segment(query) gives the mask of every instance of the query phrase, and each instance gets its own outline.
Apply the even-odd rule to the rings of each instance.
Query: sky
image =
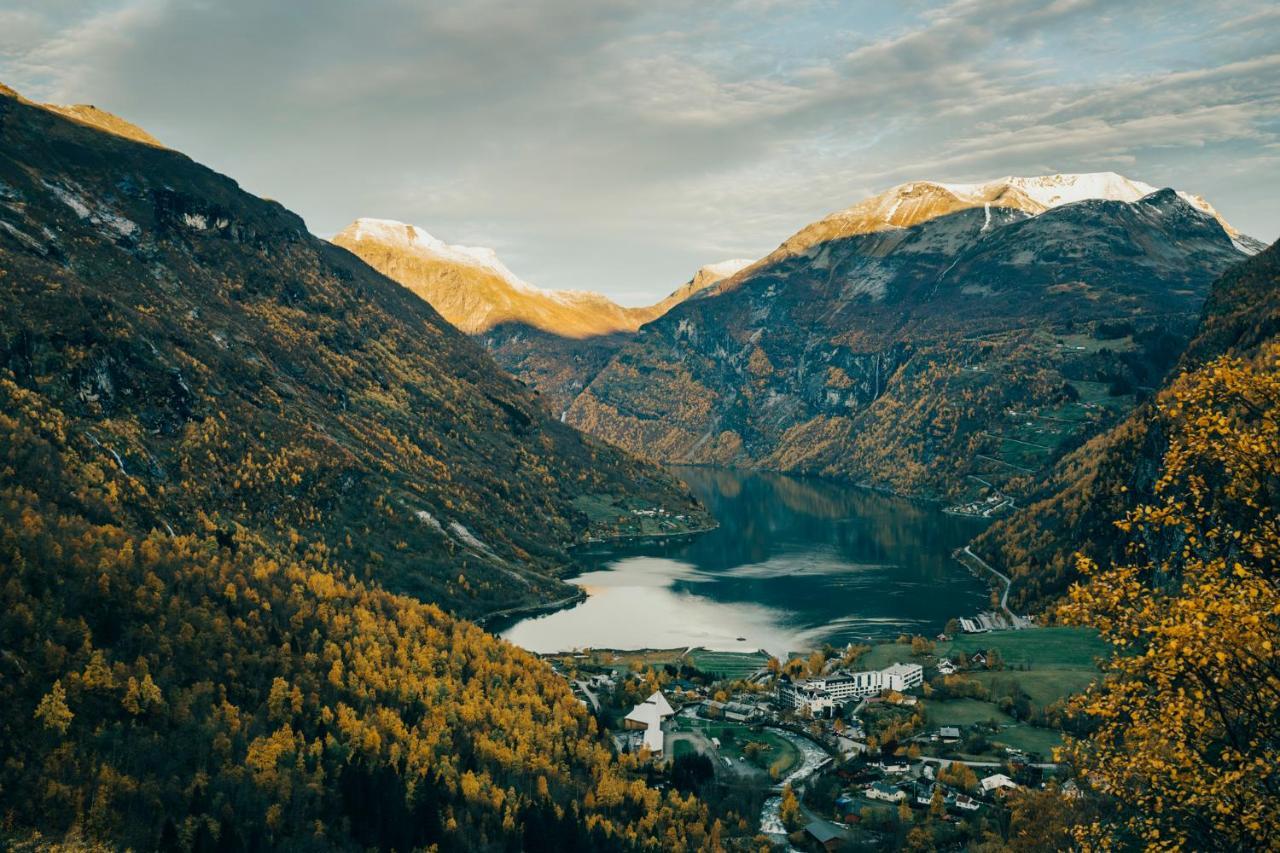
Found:
[[[412,222],[448,242],[493,247],[516,274],[541,287],[598,290],[628,305],[652,302],[687,280],[704,262],[763,256],[806,223],[901,182],[924,179],[965,182],[1004,176],[1104,170],[1204,195],[1237,229],[1270,243],[1280,234],[1280,5],[1270,0],[1221,3],[1174,0],[957,0],[949,3],[800,0],[433,0],[307,0],[28,0],[0,0],[0,80],[33,100],[95,104],[145,128],[164,142],[303,215],[313,233],[328,237],[360,215]]]

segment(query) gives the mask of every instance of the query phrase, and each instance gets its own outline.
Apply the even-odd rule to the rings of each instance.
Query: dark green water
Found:
[[[666,648],[684,646],[748,650],[763,648],[776,655],[829,642],[838,644],[907,632],[931,634],[940,631],[949,618],[988,608],[988,588],[949,556],[981,530],[981,522],[944,514],[939,508],[826,481],[723,469],[676,468],[720,523],[720,529],[693,539],[581,553],[582,573],[573,580],[588,590],[589,599],[573,608],[520,621],[502,634],[512,642],[540,653],[581,648]]]

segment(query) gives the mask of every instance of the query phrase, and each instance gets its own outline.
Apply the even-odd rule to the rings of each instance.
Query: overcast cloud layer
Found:
[[[359,215],[410,221],[448,241],[493,246],[516,273],[539,286],[594,289],[633,305],[651,301],[675,288],[704,262],[766,254],[801,225],[896,183],[918,178],[963,181],[1017,174],[1113,170],[1137,179],[1203,194],[1239,229],[1270,243],[1280,232],[1280,9],[1274,2],[960,0],[951,4],[750,0],[724,3],[691,0],[396,2],[245,0],[0,0],[0,79],[34,100],[95,103],[146,128],[165,142],[302,214],[315,234],[331,235]]]

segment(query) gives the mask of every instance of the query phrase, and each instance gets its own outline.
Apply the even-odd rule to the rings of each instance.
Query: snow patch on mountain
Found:
[[[499,259],[492,248],[467,246],[446,243],[417,226],[389,219],[359,218],[347,229],[348,235],[355,240],[367,239],[399,247],[428,258],[482,268],[500,277],[518,289],[534,292],[543,292],[520,279]]]
[[[695,275],[695,280],[701,277],[715,281],[730,277],[755,262],[753,259],[731,259],[702,266]]]
[[[1090,200],[1102,200],[1134,203],[1160,190],[1153,185],[1112,172],[1072,173],[1023,177],[1009,176],[973,183],[959,183],[923,180],[904,183],[829,216],[823,222],[861,222],[860,230],[908,227],[964,207],[983,207],[988,210],[994,204],[1019,208],[1029,215],[1036,215],[1050,209]],[[1215,218],[1240,249],[1248,253],[1251,245],[1241,240],[1242,236],[1202,196],[1179,190],[1177,196],[1194,208]]]
[[[369,240],[399,248],[427,259],[477,268],[495,275],[515,289],[524,293],[553,300],[569,306],[607,301],[607,297],[592,291],[543,289],[523,281],[503,263],[492,248],[449,244],[437,238],[418,226],[389,219],[359,218],[343,232],[344,236],[354,241]]]

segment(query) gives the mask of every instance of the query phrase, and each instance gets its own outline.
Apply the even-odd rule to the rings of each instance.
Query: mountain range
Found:
[[[1131,388],[1154,385],[1168,366],[1194,321],[1211,280],[1247,254],[1214,215],[1172,190],[1155,191],[1134,200],[1087,199],[1030,212],[1020,185],[1042,186],[1045,179],[994,182],[972,191],[914,182],[800,231],[773,253],[646,326],[612,357],[568,409],[568,422],[624,447],[669,461],[757,466],[859,480],[908,494],[958,498],[976,478],[1021,495],[1061,448],[1111,416]],[[1050,413],[1084,425],[1068,435],[1022,434],[1012,410]],[[1131,186],[1123,179],[1058,176],[1062,185]],[[1033,458],[1014,450],[1030,446],[1048,448]]]
[[[450,323],[480,341],[500,365],[538,390],[552,410],[561,414],[627,336],[689,298],[752,263],[746,260],[730,260],[704,266],[687,282],[659,302],[643,307],[623,307],[597,292],[541,289],[522,281],[503,264],[492,249],[447,244],[418,227],[396,221],[360,218],[332,238],[334,243],[349,250],[377,270],[402,284],[436,308]]]
[[[1107,173],[1009,177],[969,185],[919,181],[903,184],[805,226],[758,262],[733,262],[721,277],[706,276],[651,309],[622,315],[609,308],[593,335],[580,320],[560,328],[549,310],[514,321],[466,325],[505,368],[528,383],[571,425],[657,461],[752,466],[850,479],[908,494],[962,501],[989,493],[1022,500],[1037,492],[1060,456],[1124,417],[1165,374],[1192,333],[1209,285],[1218,275],[1262,246],[1233,228],[1204,198]],[[405,250],[350,240],[351,228],[337,239],[391,277],[433,299],[403,272]],[[539,298],[584,306],[603,297],[549,295]],[[488,311],[492,300],[478,294],[469,317]]]
[[[1220,356],[1255,362],[1267,370],[1276,370],[1275,354],[1280,342],[1280,246],[1279,242],[1229,269],[1212,287],[1193,338],[1160,390],[1122,421],[1062,458],[1026,507],[990,526],[977,537],[972,549],[1012,577],[1010,601],[1023,610],[1051,604],[1076,577],[1075,560],[1079,553],[1103,564],[1124,559],[1127,535],[1114,524],[1138,505],[1155,505],[1155,488],[1169,443],[1167,426],[1157,414],[1157,404],[1175,405],[1180,388]]]
[[[710,265],[655,306],[625,309],[600,295],[541,290],[521,281],[490,250],[449,245],[408,224],[362,218],[330,242],[313,237],[299,216],[191,160],[128,122],[92,107],[36,105],[0,85],[0,813],[0,846],[40,849],[51,839],[131,849],[236,850],[279,849],[747,849],[758,801],[717,821],[703,799],[647,785],[638,756],[617,754],[599,725],[551,667],[467,621],[566,602],[581,593],[561,581],[573,545],[598,538],[690,533],[712,522],[684,485],[645,459],[752,466],[832,476],[1005,513],[971,547],[1013,578],[1011,601],[1022,610],[1049,605],[1072,579],[1076,551],[1106,561],[1123,555],[1114,520],[1155,496],[1171,418],[1211,420],[1179,395],[1223,355],[1273,371],[1280,346],[1280,253],[1236,232],[1203,198],[1109,174],[1000,179],[976,184],[907,183],[804,227],[763,259]],[[1201,488],[1206,522],[1230,530],[1226,497]],[[1153,556],[1194,547],[1178,529],[1141,544]],[[1274,424],[1274,400],[1242,401],[1238,417]],[[619,690],[639,702],[654,685],[626,678]]]

